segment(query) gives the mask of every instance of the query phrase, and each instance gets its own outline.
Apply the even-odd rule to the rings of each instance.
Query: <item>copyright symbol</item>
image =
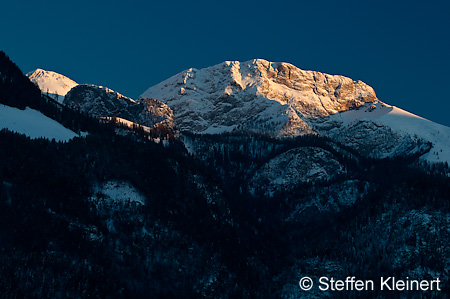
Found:
[[[313,286],[313,282],[311,278],[307,277],[302,277],[304,278],[300,279],[299,284],[300,288],[305,291],[309,291]]]

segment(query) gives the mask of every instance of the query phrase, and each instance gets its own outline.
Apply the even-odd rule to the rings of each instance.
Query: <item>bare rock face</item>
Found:
[[[360,81],[354,81],[349,78],[341,76],[324,74],[319,72],[302,70],[288,63],[271,63],[264,60],[256,60],[256,67],[261,72],[261,76],[265,82],[264,87],[261,91],[266,97],[289,105],[293,107],[307,118],[312,118],[323,117],[345,110],[363,105],[364,103],[377,101],[374,90],[366,84]]]
[[[326,116],[371,102],[377,101],[375,93],[371,87],[360,81],[356,82],[343,76],[334,76],[311,71],[304,71],[288,63],[275,63],[260,59],[244,62],[230,61],[200,70],[190,69],[176,75],[147,90],[139,98],[153,97],[167,104],[173,109],[180,129],[200,133],[215,133],[237,131],[267,133],[273,136],[289,136],[315,133],[309,124],[309,120]]]
[[[161,102],[151,98],[144,98],[146,99],[141,99],[137,102],[144,107],[142,114],[145,119],[151,119],[155,125],[160,124],[164,125],[169,128],[174,128],[175,124],[175,120],[172,109],[167,105]]]
[[[151,127],[161,123],[171,128],[174,126],[174,119],[172,110],[165,104],[153,99],[143,99],[136,101],[110,89],[104,87],[92,85],[78,85],[71,90],[65,97],[63,104],[89,114],[96,117],[110,117],[115,116],[146,126]]]

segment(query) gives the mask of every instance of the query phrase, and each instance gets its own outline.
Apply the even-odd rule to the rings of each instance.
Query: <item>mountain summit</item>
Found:
[[[374,91],[368,84],[345,77],[329,75],[313,71],[304,71],[288,63],[271,62],[261,59],[256,59],[247,62],[229,61],[210,67],[199,70],[192,68],[178,74],[149,89],[141,95],[141,98],[154,98],[166,103],[173,108],[178,123],[181,129],[203,133],[215,133],[235,131],[252,131],[271,134],[275,136],[298,135],[314,132],[307,120],[324,117],[372,102],[378,101]]]
[[[31,81],[39,86],[40,90],[44,93],[49,93],[53,95],[58,95],[58,101],[61,102],[66,94],[74,87],[79,84],[65,76],[58,73],[51,71],[47,71],[39,68],[34,71],[27,73],[26,75]]]

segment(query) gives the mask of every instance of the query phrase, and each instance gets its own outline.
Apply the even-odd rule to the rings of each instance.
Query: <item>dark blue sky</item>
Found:
[[[115,1],[19,1],[2,2],[0,22],[0,46],[23,71],[27,72],[39,67],[61,73],[80,83],[89,83],[107,86],[134,99],[151,86],[189,67],[202,68],[228,60],[249,60],[255,58],[289,62],[303,69],[348,76],[355,80],[361,80],[372,86],[381,100],[450,127],[450,70],[450,5],[448,1],[259,1],[228,1],[224,2],[206,1]]]

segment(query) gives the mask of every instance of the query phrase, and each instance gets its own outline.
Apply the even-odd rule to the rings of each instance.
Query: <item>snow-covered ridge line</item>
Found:
[[[414,141],[421,140],[432,143],[432,148],[429,152],[422,156],[422,159],[432,162],[450,162],[450,128],[433,122],[394,106],[383,103],[378,103],[368,107],[364,107],[335,114],[325,119],[319,126],[324,127],[333,124],[334,128],[325,133],[337,139],[341,136],[345,135],[345,131],[349,131],[362,122],[373,123],[381,127],[390,128],[401,136],[408,136]],[[374,133],[370,131],[367,131],[368,136]],[[316,128],[320,131],[319,127]]]
[[[118,98],[123,98],[131,102],[135,103],[137,102],[133,99],[122,94],[107,87],[101,86],[102,85],[88,84],[81,84],[81,86],[86,86],[96,88],[105,91],[105,93],[112,94]]]
[[[116,116],[130,122],[129,127],[134,123],[150,128],[159,122],[173,129],[175,122],[180,130],[203,134],[217,134],[229,132],[238,132],[268,134],[277,137],[317,134],[329,137],[350,146],[366,155],[377,158],[423,153],[430,148],[423,145],[430,142],[433,148],[421,158],[433,162],[450,161],[450,128],[436,124],[396,107],[384,103],[377,98],[373,88],[362,82],[338,75],[330,75],[319,72],[302,70],[289,63],[267,61],[262,59],[256,59],[243,62],[229,61],[202,69],[190,68],[146,90],[136,101],[106,87],[87,84],[72,86],[63,103],[98,117],[109,117]],[[45,83],[57,84],[71,80],[59,74],[42,70],[38,70],[28,75],[38,80],[44,79]]]

